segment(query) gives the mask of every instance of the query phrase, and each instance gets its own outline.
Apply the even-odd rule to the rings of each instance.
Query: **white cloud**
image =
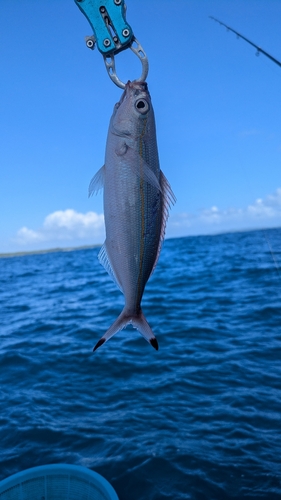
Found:
[[[67,209],[68,210],[54,212],[46,217],[43,226],[45,232],[55,232],[58,236],[64,231],[71,238],[74,236],[80,238],[90,236],[93,231],[98,231],[104,226],[104,219],[103,214],[98,214],[94,212],[88,212],[85,214],[76,212],[75,210]]]
[[[216,206],[193,213],[183,213],[173,215],[170,220],[167,232],[167,236],[174,236],[186,234],[205,234],[222,231],[257,228],[272,227],[281,225],[281,187],[272,194],[263,199],[259,198],[245,208],[229,208],[225,210],[221,210]]]
[[[27,228],[27,227],[24,226],[18,231],[17,236],[18,241],[22,243],[29,242],[36,242],[41,241],[44,239],[42,234],[40,234],[40,233]]]
[[[26,227],[23,227],[18,231],[16,240],[19,245],[29,245],[34,243],[47,242],[55,242],[83,240],[88,240],[93,243],[102,242],[104,231],[104,218],[103,214],[98,214],[94,212],[80,213],[72,209],[68,209],[63,211],[57,211],[50,214],[46,217],[41,228],[39,230],[35,231]]]

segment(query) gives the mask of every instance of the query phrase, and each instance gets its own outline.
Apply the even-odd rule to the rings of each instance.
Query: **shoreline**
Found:
[[[59,247],[48,249],[38,250],[24,251],[14,252],[4,253],[0,253],[0,258],[6,258],[19,257],[28,255],[45,254],[50,253],[67,252],[98,248],[102,246],[102,244],[96,244],[94,245],[87,245],[76,247]]]

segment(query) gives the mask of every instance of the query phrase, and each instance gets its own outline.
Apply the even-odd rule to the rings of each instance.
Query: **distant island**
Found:
[[[23,256],[28,255],[42,254],[60,252],[64,252],[77,251],[81,250],[97,248],[103,246],[100,244],[96,244],[94,245],[89,245],[81,246],[77,247],[55,248],[40,250],[24,251],[9,253],[0,253],[0,258],[6,258]]]

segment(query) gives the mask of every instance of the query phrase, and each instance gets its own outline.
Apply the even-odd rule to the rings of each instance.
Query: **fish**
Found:
[[[89,186],[89,197],[104,188],[104,214],[106,238],[98,256],[100,262],[124,295],[125,304],[121,313],[94,347],[94,351],[125,327],[130,324],[158,351],[158,342],[142,311],[141,302],[146,284],[157,264],[164,237],[169,210],[176,200],[169,183],[160,168],[157,144],[155,118],[147,82],[128,81],[119,102],[115,104],[108,131],[104,164],[92,179]]]

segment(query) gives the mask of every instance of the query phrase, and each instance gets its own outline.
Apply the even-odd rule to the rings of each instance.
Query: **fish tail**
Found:
[[[147,341],[148,342],[157,350],[158,350],[158,342],[156,338],[141,309],[137,315],[133,316],[130,322],[134,328],[136,328]]]
[[[111,338],[115,334],[119,331],[125,328],[128,324],[132,324],[133,327],[137,329],[146,340],[158,351],[158,343],[156,338],[153,333],[151,328],[148,323],[141,309],[137,314],[131,315],[126,311],[126,308],[124,308],[120,315],[96,344],[93,350],[94,351]]]

